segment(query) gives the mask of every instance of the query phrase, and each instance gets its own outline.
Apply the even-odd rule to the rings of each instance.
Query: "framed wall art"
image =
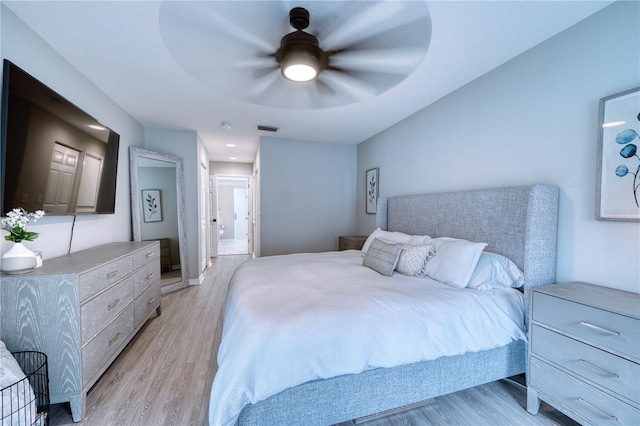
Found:
[[[144,222],[153,222],[162,221],[161,195],[160,190],[142,190],[142,204],[143,216]]]
[[[377,205],[379,185],[379,168],[373,168],[366,171],[366,213],[371,214],[375,214],[377,209]]]
[[[597,163],[596,219],[603,220],[640,221],[640,153],[638,149],[640,142],[640,87],[600,99]]]

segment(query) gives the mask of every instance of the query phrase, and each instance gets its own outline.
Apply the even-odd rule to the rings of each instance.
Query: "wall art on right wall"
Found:
[[[640,221],[640,153],[638,149],[640,142],[640,88],[636,88],[600,99],[599,124],[599,131],[597,159],[596,219],[603,220]]]

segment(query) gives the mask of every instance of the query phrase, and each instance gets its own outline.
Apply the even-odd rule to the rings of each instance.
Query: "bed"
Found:
[[[284,384],[282,389],[267,395],[263,382],[280,381],[282,377],[296,376],[295,368],[308,362],[304,349],[331,331],[319,329],[327,320],[318,320],[315,328],[290,340],[301,341],[300,352],[285,362],[291,367],[283,372],[272,372],[256,363],[258,358],[271,359],[266,350],[251,358],[248,334],[265,336],[257,345],[278,346],[289,334],[285,321],[310,305],[298,304],[299,295],[293,289],[290,303],[268,306],[269,293],[276,288],[267,280],[255,280],[261,263],[276,272],[299,265],[309,259],[308,275],[318,275],[317,270],[325,269],[323,262],[334,258],[347,272],[355,269],[354,253],[339,257],[337,253],[325,253],[306,259],[310,254],[278,256],[248,262],[247,270],[239,268],[232,279],[226,304],[223,335],[218,358],[219,367],[211,392],[209,419],[211,425],[331,425],[412,404],[431,398],[522,373],[526,371],[526,344],[528,296],[532,287],[555,282],[556,243],[559,189],[548,185],[527,186],[385,198],[378,199],[376,222],[380,230],[415,236],[446,237],[486,243],[483,252],[497,253],[510,259],[522,270],[520,320],[521,334],[510,329],[498,344],[489,342],[487,348],[411,362],[412,344],[395,353],[402,359],[407,351],[406,362],[385,365],[385,361],[376,360],[366,369],[356,362],[354,372],[332,375],[325,371],[325,360],[315,354],[324,351],[322,347],[311,349],[316,378],[291,385]],[[358,315],[377,316],[359,306],[365,303],[346,300],[354,306],[341,321],[346,326],[324,325],[335,330],[337,343],[323,357],[352,360],[351,344],[337,332],[353,323],[362,322]],[[338,286],[312,284],[319,288],[304,291],[313,294],[313,304],[328,300],[323,292],[342,291]],[[257,311],[238,309],[235,305],[252,292],[254,299],[247,299]],[[255,322],[255,315],[262,308],[268,315],[270,324]],[[243,394],[238,394],[233,380],[241,375]],[[474,297],[480,297],[478,290],[458,289]],[[384,282],[369,273],[372,287]],[[247,358],[246,367],[238,367],[233,360]],[[396,295],[394,291],[380,285],[382,293]],[[417,278],[402,278],[411,288]],[[370,358],[376,359],[377,349],[369,347]],[[446,294],[445,283],[437,292]],[[274,306],[283,307],[273,316]],[[330,276],[324,282],[333,283],[334,277]],[[412,293],[397,298],[417,297]],[[391,318],[405,315],[395,312]],[[247,383],[256,389],[245,389]],[[499,324],[512,321],[499,319]],[[243,329],[242,324],[249,324],[249,329]],[[497,318],[494,312],[488,318]],[[506,299],[514,297],[512,291]]]

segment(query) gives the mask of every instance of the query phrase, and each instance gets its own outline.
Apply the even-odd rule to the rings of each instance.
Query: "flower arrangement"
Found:
[[[4,229],[9,232],[9,235],[5,236],[5,240],[17,243],[24,241],[22,240],[31,241],[37,238],[39,234],[35,232],[31,232],[27,231],[27,226],[32,219],[34,223],[45,215],[45,211],[39,210],[33,213],[29,213],[22,208],[16,208],[6,213],[6,218],[0,220],[0,225]]]

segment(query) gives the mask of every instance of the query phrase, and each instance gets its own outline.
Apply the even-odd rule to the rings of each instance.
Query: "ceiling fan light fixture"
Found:
[[[281,40],[280,47],[276,54],[276,58],[281,68],[281,73],[284,78],[296,82],[308,82],[316,79],[321,71],[327,66],[328,61],[326,53],[320,48],[319,43],[316,37],[303,31],[301,31],[309,25],[309,12],[302,8],[295,8],[290,11],[290,24],[297,30],[284,36]]]
[[[293,51],[281,60],[281,72],[284,78],[296,82],[306,82],[314,80],[318,75],[321,69],[321,66],[317,58],[313,55],[305,51]]]

